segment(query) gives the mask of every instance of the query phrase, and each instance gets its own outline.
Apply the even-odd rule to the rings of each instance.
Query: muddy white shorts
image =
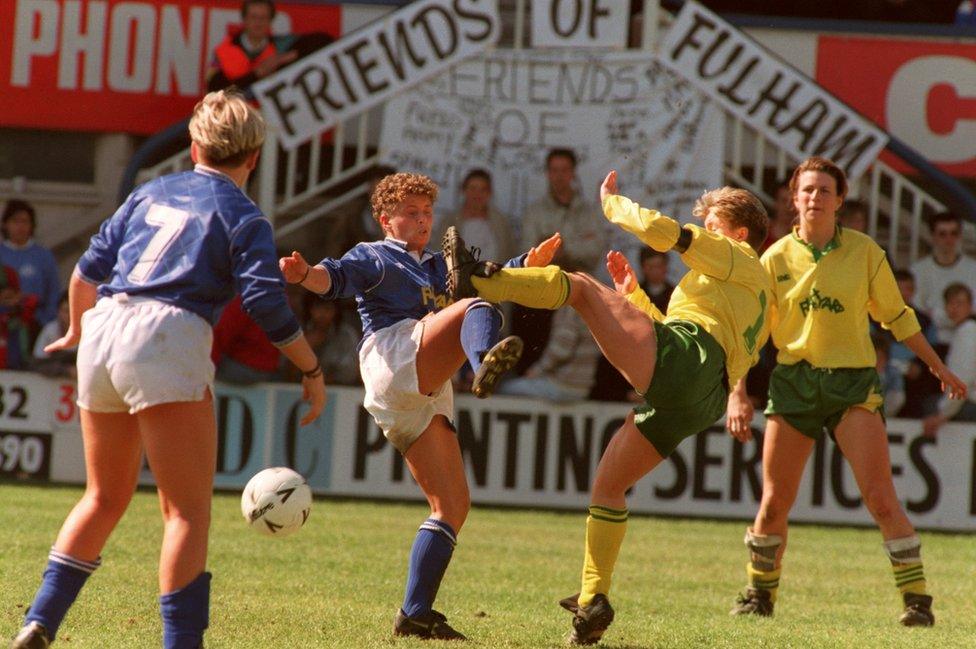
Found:
[[[210,357],[212,342],[212,327],[201,317],[187,310],[151,299],[118,294],[110,298],[102,298],[82,316],[82,335],[77,355],[79,406],[94,412],[136,412],[155,405],[174,402],[201,401],[214,380],[214,367]]]
[[[360,365],[365,391],[364,405],[388,440],[403,454],[423,432],[436,414],[444,415],[449,421],[453,420],[453,391],[449,380],[430,395],[424,395],[419,392],[416,364],[416,358],[425,325],[423,321],[407,319],[380,330],[364,341],[359,353]]]

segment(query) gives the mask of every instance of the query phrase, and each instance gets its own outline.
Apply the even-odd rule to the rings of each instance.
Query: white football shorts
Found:
[[[420,394],[416,366],[416,358],[425,325],[422,320],[407,319],[376,332],[364,341],[359,353],[360,367],[365,390],[364,405],[388,440],[403,454],[424,431],[435,415],[442,414],[451,422],[454,416],[453,391],[449,380],[430,395]]]
[[[92,412],[136,412],[162,403],[201,401],[214,381],[214,366],[210,358],[213,334],[211,325],[199,316],[187,310],[151,299],[118,294],[110,298],[102,298],[82,316],[82,335],[78,350],[78,405]]]

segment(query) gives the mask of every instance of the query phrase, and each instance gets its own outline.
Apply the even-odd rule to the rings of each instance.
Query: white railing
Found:
[[[379,158],[377,136],[380,131],[381,110],[373,110],[350,118],[340,123],[327,135],[314,137],[290,152],[279,146],[273,133],[269,135],[263,149],[253,193],[259,206],[274,224],[278,236],[292,233],[326,216],[343,203],[366,192],[364,184],[339,192],[338,188],[377,163]],[[852,183],[850,196],[864,198],[869,206],[869,233],[876,238],[886,235],[888,251],[897,265],[908,265],[920,256],[922,239],[928,236],[922,226],[925,216],[944,209],[944,205],[913,182],[879,160],[859,179]],[[771,180],[785,178],[798,160],[764,135],[728,112],[724,171],[726,181],[747,188],[771,204],[772,198],[767,191]],[[502,0],[502,10],[512,28],[511,32],[503,31],[503,44],[516,50],[528,47],[527,31],[530,4],[529,0]],[[670,19],[655,0],[647,0],[643,17],[634,24],[640,31],[637,40],[642,48],[653,52],[661,25]],[[185,151],[141,172],[140,181],[165,173],[190,168],[189,152]]]
[[[879,159],[860,177],[852,181],[848,196],[864,200],[869,208],[868,233],[887,250],[894,266],[907,267],[922,255],[921,241],[929,236],[923,222],[927,216],[946,209],[944,204],[932,196],[915,183]],[[786,179],[799,160],[734,115],[727,113],[726,155],[724,169],[727,181],[750,190],[768,203],[774,202],[766,189],[771,186],[770,172],[776,181]]]

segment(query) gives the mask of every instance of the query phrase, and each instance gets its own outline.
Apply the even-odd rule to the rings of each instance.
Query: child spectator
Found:
[[[675,286],[668,281],[669,261],[668,254],[660,252],[648,247],[643,247],[640,251],[640,258],[643,280],[641,287],[649,297],[654,305],[663,313],[667,313],[667,307]]]
[[[34,310],[36,303],[36,296],[25,296],[21,293],[18,276],[13,268],[0,264],[0,369],[22,369],[26,367],[30,356],[30,339],[34,321]]]
[[[347,316],[336,302],[331,300],[322,300],[318,295],[306,292],[304,306],[305,334],[322,367],[326,384],[353,385],[361,385],[358,354],[355,352],[362,335],[353,325],[349,324]]]
[[[56,318],[61,286],[57,266],[53,254],[46,248],[36,243],[33,239],[36,228],[36,215],[33,206],[25,201],[13,199],[7,202],[0,221],[0,231],[4,237],[0,249],[0,264],[12,267],[16,273],[19,281],[20,291],[24,296],[35,296],[36,308],[34,319],[39,327]],[[31,331],[32,337],[37,331]]]
[[[889,417],[895,417],[902,407],[906,399],[903,375],[889,362],[889,356],[890,340],[879,332],[873,331],[871,337],[876,355],[876,366],[881,383],[881,392],[884,398],[884,416]]]
[[[915,278],[917,291],[916,298],[918,306],[933,319],[937,328],[938,342],[948,344],[953,336],[954,327],[944,311],[943,292],[951,283],[958,282],[966,284],[971,292],[976,292],[976,260],[964,255],[961,250],[962,221],[959,216],[950,212],[935,214],[929,221],[929,228],[931,236],[932,254],[916,262],[911,269]]]
[[[46,352],[44,348],[48,345],[60,339],[66,334],[70,321],[69,305],[67,292],[63,292],[58,303],[57,317],[42,328],[34,344],[31,369],[47,376],[69,378],[76,378],[76,367],[77,345],[71,348],[50,353]]]
[[[939,429],[948,421],[957,421],[972,422],[976,421],[976,405],[973,387],[976,383],[976,317],[973,313],[973,293],[964,283],[952,283],[944,290],[944,309],[949,319],[953,324],[953,334],[946,363],[950,370],[970,387],[969,396],[964,400],[954,400],[943,397],[939,401],[936,413],[926,417],[923,426],[925,436],[935,436]]]

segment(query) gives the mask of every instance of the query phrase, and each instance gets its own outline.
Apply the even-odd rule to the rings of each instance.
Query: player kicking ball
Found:
[[[766,237],[768,218],[761,202],[747,191],[727,187],[705,193],[695,204],[694,215],[703,219],[703,226],[683,225],[659,212],[643,208],[618,193],[616,172],[611,170],[600,188],[604,216],[658,251],[676,250],[690,269],[674,291],[666,317],[654,307],[643,293],[632,286],[625,297],[585,273],[567,273],[555,266],[536,268],[501,268],[472,258],[455,232],[445,236],[449,289],[456,300],[476,295],[492,303],[511,301],[533,308],[557,309],[569,305],[581,315],[607,359],[613,364],[644,399],[644,404],[635,407],[612,439],[599,463],[591,494],[580,592],[559,602],[573,614],[571,644],[596,644],[615,617],[608,598],[614,566],[624,537],[628,516],[625,492],[666,458],[682,440],[707,428],[725,413],[730,384],[735,384],[756,361],[769,330],[765,313],[771,287],[755,250]],[[615,280],[626,280],[626,264],[618,253],[608,254],[608,268]]]
[[[499,341],[502,316],[497,307],[477,297],[451,301],[447,293],[447,266],[442,255],[428,250],[438,186],[429,178],[421,174],[397,173],[382,178],[371,196],[372,212],[385,234],[385,240],[358,244],[340,259],[328,258],[311,267],[297,251],[279,261],[285,279],[329,299],[356,297],[364,332],[359,348],[360,367],[365,390],[364,405],[391,444],[403,455],[412,474],[429,501],[432,513],[420,526],[410,556],[405,598],[394,620],[394,635],[462,641],[466,637],[451,627],[445,616],[432,608],[441,581],[452,556],[457,536],[470,509],[470,498],[459,445],[452,422],[454,412],[451,379],[467,359],[475,373],[472,393],[483,399],[491,394],[502,374],[515,366],[522,352],[522,341],[513,335]],[[557,234],[526,253],[509,261],[506,266],[546,266],[562,243]]]

